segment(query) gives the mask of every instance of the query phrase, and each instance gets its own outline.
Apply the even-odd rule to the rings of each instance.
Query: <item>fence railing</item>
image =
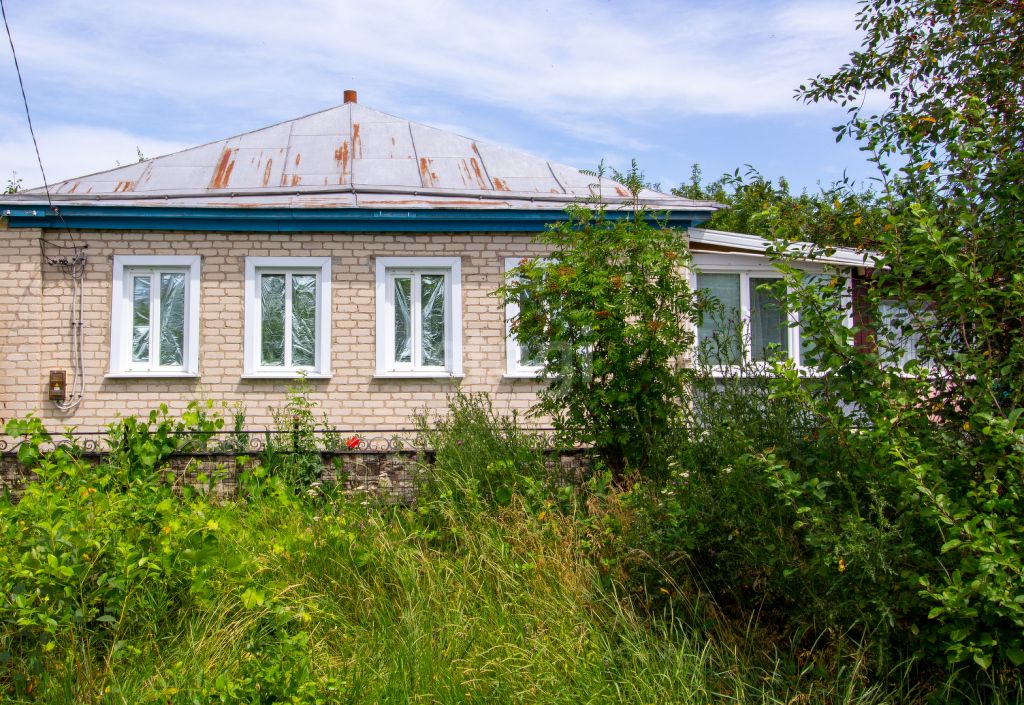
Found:
[[[251,429],[208,431],[185,430],[171,433],[183,440],[175,451],[175,455],[211,455],[261,453],[269,449],[279,452],[290,452],[314,448],[319,451],[331,453],[392,453],[404,451],[428,450],[426,441],[419,429],[406,427],[365,430],[309,430]],[[115,434],[109,431],[96,432],[71,432],[59,436],[55,435],[47,446],[51,448],[58,446],[74,447],[87,454],[104,454],[116,449],[120,443]],[[529,427],[522,430],[543,436],[549,448],[555,448],[555,429],[544,427]],[[20,438],[0,437],[0,453],[14,453],[26,440]]]

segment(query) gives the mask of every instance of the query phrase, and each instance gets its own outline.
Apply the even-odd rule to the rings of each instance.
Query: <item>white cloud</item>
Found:
[[[98,171],[111,169],[137,161],[139,149],[147,158],[177,151],[187,146],[115,130],[75,125],[55,125],[36,130],[48,182],[52,183]],[[21,130],[3,130],[0,139],[0,152],[3,170],[0,174],[0,182],[5,183],[14,171],[25,189],[43,185],[33,146],[26,127],[22,136]]]
[[[781,3],[686,3],[648,2],[625,6],[588,0],[482,4],[468,0],[380,0],[370,3],[340,3],[335,0],[301,0],[289,3],[192,0],[148,4],[95,0],[65,0],[56,4],[23,5],[14,13],[26,65],[102,91],[161,93],[171,99],[266,100],[289,88],[308,93],[310,84],[339,94],[343,77],[379,81],[385,76],[393,86],[432,86],[438,91],[541,114],[551,111],[627,113],[653,109],[682,113],[752,113],[796,110],[791,90],[817,69],[826,71],[843,59],[855,40],[852,3],[847,0]]]
[[[216,139],[340,102],[342,87],[357,87],[369,105],[428,122],[468,123],[459,109],[505,111],[509,120],[530,121],[569,138],[641,152],[655,142],[642,128],[651,120],[698,115],[760,115],[808,110],[793,100],[793,89],[812,74],[833,70],[856,44],[853,0],[685,2],[662,0],[628,3],[570,0],[556,2],[479,3],[472,0],[378,0],[358,3],[333,0],[185,0],[151,3],[110,0],[57,0],[45,3],[14,0],[8,10],[41,133],[45,126],[44,156],[56,175],[68,176],[133,160],[136,143],[147,154],[166,151],[159,139]],[[5,130],[0,139],[0,167],[29,172],[23,142]],[[13,102],[6,100],[0,106],[0,123],[19,119]],[[432,91],[448,112],[442,115],[423,97]],[[5,85],[9,68],[0,64],[0,85]],[[422,103],[422,115],[408,110],[414,102]]]

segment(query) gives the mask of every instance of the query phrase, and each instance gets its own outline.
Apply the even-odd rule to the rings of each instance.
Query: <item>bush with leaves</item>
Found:
[[[321,425],[315,414],[317,403],[311,399],[311,390],[308,380],[302,379],[288,389],[288,396],[284,405],[272,411],[275,429],[273,434],[268,434],[266,448],[263,454],[261,470],[280,477],[297,492],[304,492],[314,483],[320,481],[324,470],[321,452],[324,448],[324,439],[332,440],[336,434],[332,434],[325,417]]]
[[[68,695],[77,701],[90,701],[97,688],[93,670],[98,663],[111,664],[134,657],[136,640],[145,636],[148,625],[170,619],[206,591],[207,563],[218,548],[217,526],[206,519],[205,500],[186,490],[180,497],[159,471],[168,452],[184,443],[182,430],[203,430],[205,426],[173,421],[164,410],[153,412],[148,423],[126,417],[111,427],[116,446],[107,460],[95,466],[82,460],[82,451],[69,439],[55,445],[37,417],[13,420],[7,424],[6,434],[23,439],[17,451],[20,462],[35,475],[18,502],[0,499],[0,672],[0,687],[22,695],[31,692],[41,677],[59,677],[77,683],[81,691]]]
[[[673,189],[675,195],[688,198],[713,200],[726,206],[714,213],[709,221],[702,226],[710,229],[756,235],[771,239],[782,234],[794,240],[813,242],[822,245],[869,248],[875,244],[877,233],[884,227],[886,214],[883,197],[871,188],[859,188],[847,178],[809,192],[793,193],[785,176],[774,181],[749,165],[743,173],[738,169],[709,183],[704,183],[700,166],[695,164],[692,168],[691,180]]]
[[[541,344],[546,385],[536,410],[551,416],[566,442],[592,445],[620,482],[629,473],[656,473],[661,466],[665,445],[680,419],[680,402],[692,373],[678,362],[691,348],[695,337],[690,323],[700,315],[701,299],[689,285],[687,235],[660,223],[655,215],[640,205],[639,193],[646,184],[635,163],[629,173],[612,175],[632,193],[632,204],[616,212],[601,204],[569,207],[567,221],[556,224],[537,239],[552,250],[542,259],[524,260],[509,273],[498,294],[506,304],[518,304],[520,313],[512,325],[518,339]]]
[[[799,92],[808,101],[834,101],[850,108],[850,121],[836,132],[862,140],[882,171],[889,215],[874,241],[880,257],[861,298],[865,321],[875,334],[872,346],[859,346],[799,279],[780,239],[774,246],[790,280],[790,306],[801,310],[803,333],[823,354],[830,384],[826,394],[810,398],[792,370],[784,370],[774,394],[803,401],[841,443],[831,467],[847,480],[816,494],[809,485],[816,478],[767,453],[763,460],[777,471],[778,488],[802,514],[803,544],[818,555],[863,530],[890,536],[879,545],[879,560],[846,561],[846,573],[878,569],[874,613],[891,638],[915,652],[1004,674],[1024,665],[1024,574],[1020,557],[1024,536],[1024,220],[1024,12],[1018,2],[933,3],[916,0],[867,0],[857,16],[865,40],[848,63],[829,76],[819,76]],[[884,91],[890,103],[881,111],[865,108],[862,99],[871,91]],[[902,302],[909,313],[901,322],[883,314],[892,301]],[[900,339],[914,341],[914,352],[905,358]]]

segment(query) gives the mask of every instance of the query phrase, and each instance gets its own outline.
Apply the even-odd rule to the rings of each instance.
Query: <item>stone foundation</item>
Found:
[[[371,495],[388,502],[409,504],[414,502],[420,481],[429,470],[433,460],[433,451],[321,452],[321,487],[342,483],[348,493]],[[173,474],[175,486],[192,488],[198,491],[207,492],[219,500],[231,500],[238,496],[240,473],[260,462],[258,454],[219,453],[173,455],[164,463],[164,471]],[[590,450],[582,449],[551,454],[548,464],[549,469],[561,482],[576,483],[585,477],[590,467]],[[0,491],[18,498],[34,475],[20,463],[15,453],[1,453],[0,458]],[[95,464],[103,461],[105,453],[84,455],[85,461]]]

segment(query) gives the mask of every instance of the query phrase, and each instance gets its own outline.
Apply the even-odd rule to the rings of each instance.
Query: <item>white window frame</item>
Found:
[[[199,330],[201,257],[196,255],[163,256],[135,255],[114,255],[111,316],[111,342],[108,377],[114,378],[149,377],[199,377]],[[178,366],[161,366],[156,363],[160,356],[153,345],[150,362],[143,363],[132,361],[132,329],[133,311],[132,280],[134,275],[145,274],[158,277],[162,273],[182,273],[186,274],[184,309],[183,362]],[[151,308],[151,340],[159,340],[159,310]],[[151,281],[151,294],[158,299],[159,286],[153,286]]]
[[[461,257],[377,257],[376,262],[376,377],[387,378],[445,378],[463,377]],[[412,275],[433,274],[445,275],[445,364],[441,366],[427,366],[417,365],[419,345],[414,323],[412,363],[397,362],[394,358],[395,338],[394,277],[400,274]],[[419,304],[415,284],[412,299],[414,312]],[[413,313],[413,321],[419,318]]]
[[[523,378],[528,379],[541,377],[543,370],[543,365],[523,365],[522,360],[522,345],[512,331],[512,324],[520,313],[519,304],[515,302],[509,302],[505,308],[506,368],[505,376],[509,378]],[[506,273],[517,266],[524,259],[530,259],[522,257],[506,257],[504,261],[504,269]]]
[[[244,367],[243,378],[290,379],[302,377],[310,379],[328,379],[331,375],[330,363],[331,325],[331,257],[247,257],[245,261],[244,299],[245,305],[244,340]],[[261,364],[261,323],[262,315],[259,279],[262,274],[314,274],[317,278],[315,363],[311,366],[269,366]],[[286,356],[290,348],[289,342],[291,327],[286,307],[285,340]],[[286,301],[290,300],[290,288],[286,287]]]
[[[750,295],[750,279],[782,279],[783,275],[763,255],[732,253],[694,253],[694,268],[691,274],[691,285],[697,290],[699,274],[738,274],[740,279],[740,312],[743,328],[744,341],[742,353],[745,365],[768,365],[761,361],[754,361],[750,342],[752,338]],[[790,325],[787,332],[788,356],[799,370],[810,375],[819,374],[818,369],[803,364],[802,355],[800,317],[800,311],[790,311],[787,315]],[[846,326],[852,329],[853,322],[849,304],[852,299],[852,277],[846,273],[846,291],[843,297],[843,302],[846,309]],[[818,263],[805,263],[801,268],[807,276],[829,274],[827,270]],[[737,372],[737,366],[714,366],[713,373],[723,375]],[[700,346],[699,329],[695,322],[693,327],[696,345]]]

